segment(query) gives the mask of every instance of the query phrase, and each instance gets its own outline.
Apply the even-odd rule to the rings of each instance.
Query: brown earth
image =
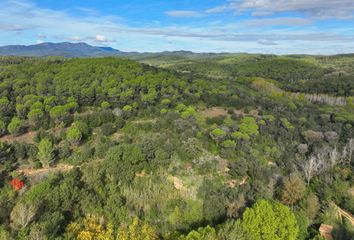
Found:
[[[209,118],[220,116],[224,116],[228,115],[227,110],[221,107],[214,107],[206,109],[200,113],[205,117],[211,117]]]
[[[29,168],[19,169],[16,171],[20,174],[22,174],[26,176],[27,177],[34,177],[38,175],[50,173],[57,172],[65,172],[71,170],[74,166],[66,164],[59,164],[53,167],[36,169]]]
[[[29,132],[28,132],[18,136],[6,135],[0,138],[0,142],[5,142],[9,143],[18,142],[24,142],[29,144],[33,144],[35,143],[33,139],[36,134],[36,132],[35,131],[31,131]]]

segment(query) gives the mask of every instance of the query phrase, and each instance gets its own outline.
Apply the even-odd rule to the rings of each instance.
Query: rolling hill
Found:
[[[85,43],[74,43],[65,42],[61,43],[43,43],[35,45],[27,45],[29,46],[21,45],[12,45],[0,47],[0,55],[5,56],[19,56],[42,57],[51,56],[74,57],[92,57],[115,56],[127,54],[125,53],[110,47],[102,47],[92,46]]]

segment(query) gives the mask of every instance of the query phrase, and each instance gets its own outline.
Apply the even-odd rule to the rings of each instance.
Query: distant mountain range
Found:
[[[102,47],[92,46],[85,43],[74,43],[64,42],[62,43],[44,43],[33,45],[27,45],[29,46],[21,45],[12,45],[0,47],[0,56],[21,56],[42,57],[51,56],[74,57],[90,57],[117,56],[130,54],[115,49],[110,47]]]
[[[197,56],[207,56],[218,55],[213,53],[196,53],[189,51],[170,51],[151,53],[125,52],[109,47],[92,46],[85,43],[77,43],[64,42],[60,43],[44,43],[33,45],[18,45],[0,46],[0,56],[22,56],[37,57],[56,56],[60,56],[69,58],[78,57],[94,57],[117,56],[124,56],[133,58],[138,60],[139,58],[152,57],[170,56],[179,57],[186,56],[190,57]]]

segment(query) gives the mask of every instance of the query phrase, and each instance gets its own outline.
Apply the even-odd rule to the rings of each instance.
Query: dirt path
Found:
[[[130,122],[136,124],[151,123],[155,123],[156,121],[156,119],[148,119],[146,120],[138,120],[132,121]]]
[[[207,117],[211,118],[219,116],[228,116],[230,115],[226,109],[222,107],[210,107],[212,108],[208,108],[202,111],[201,112],[202,116],[207,118]],[[259,117],[259,113],[257,109],[254,109],[247,113],[243,112],[245,111],[241,109],[241,110],[234,109],[233,111],[235,114],[243,116],[244,115],[251,115],[255,117]]]
[[[65,172],[70,170],[75,167],[73,165],[63,164],[59,164],[53,167],[47,168],[34,169],[30,168],[18,169],[17,172],[21,174],[23,174],[27,177],[34,177],[38,175],[46,174],[56,172]]]
[[[0,138],[0,142],[5,142],[9,143],[18,142],[24,142],[30,144],[34,144],[34,137],[36,134],[36,132],[35,131],[32,131],[28,132],[18,136],[6,135]]]
[[[220,116],[225,116],[229,115],[226,109],[225,109],[221,107],[211,107],[213,108],[208,108],[202,111],[201,113],[204,117],[208,117],[210,118]]]

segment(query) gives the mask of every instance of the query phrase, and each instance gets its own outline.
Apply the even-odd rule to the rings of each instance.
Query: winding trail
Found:
[[[65,172],[70,170],[75,167],[75,166],[67,164],[59,164],[53,167],[47,168],[34,169],[32,168],[16,169],[17,173],[25,175],[27,177],[34,177],[38,175],[51,173],[56,172]]]

